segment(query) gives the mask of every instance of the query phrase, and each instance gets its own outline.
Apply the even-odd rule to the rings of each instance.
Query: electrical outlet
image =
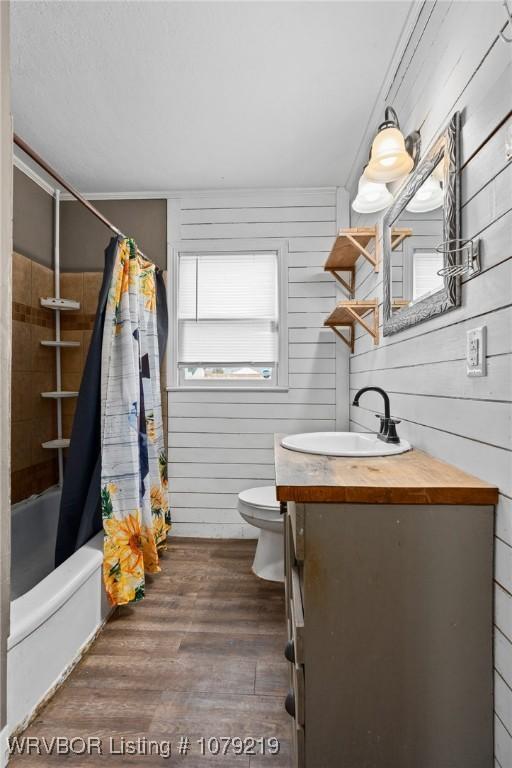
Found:
[[[467,331],[466,359],[467,371],[467,376],[473,377],[486,376],[486,325]]]

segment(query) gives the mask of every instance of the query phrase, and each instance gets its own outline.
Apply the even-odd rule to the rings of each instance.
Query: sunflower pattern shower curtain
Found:
[[[102,443],[101,450],[101,497],[103,524],[105,533],[103,573],[106,590],[112,603],[118,606],[144,598],[145,574],[159,572],[159,550],[165,546],[170,520],[167,496],[167,466],[163,437],[156,307],[156,284],[155,265],[143,259],[132,239],[119,239],[105,316],[102,351],[101,416]]]

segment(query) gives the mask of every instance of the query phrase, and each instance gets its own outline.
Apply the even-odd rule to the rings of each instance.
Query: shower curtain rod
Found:
[[[97,218],[113,232],[119,236],[126,238],[126,235],[113,224],[94,206],[68,183],[55,169],[51,166],[17,134],[13,132],[13,142],[38,164],[42,169],[54,179]],[[143,252],[137,248],[139,255],[149,261]]]

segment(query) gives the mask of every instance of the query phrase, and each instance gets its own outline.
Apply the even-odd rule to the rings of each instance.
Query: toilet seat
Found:
[[[265,510],[274,511],[280,514],[280,503],[276,498],[276,489],[275,484],[271,486],[267,486],[248,489],[240,492],[238,499],[248,507],[260,510]]]
[[[266,486],[245,490],[240,493],[238,499],[238,507],[239,511],[248,522],[260,528],[270,524],[272,529],[279,528],[282,524],[282,518],[280,510],[280,504],[276,499],[276,490],[275,486]]]

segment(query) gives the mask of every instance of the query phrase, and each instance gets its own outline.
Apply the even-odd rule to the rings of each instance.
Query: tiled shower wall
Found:
[[[42,448],[41,443],[56,437],[56,403],[52,400],[42,398],[40,392],[56,390],[55,350],[41,346],[41,340],[53,340],[55,336],[55,319],[53,311],[40,307],[40,298],[54,295],[54,271],[18,253],[13,253],[13,349],[12,372],[12,451],[11,492],[13,504],[46,489],[58,481],[57,459],[55,453]],[[61,273],[61,296],[80,301],[80,312],[61,312],[62,340],[80,341],[80,347],[63,349],[61,353],[62,389],[67,390],[79,390],[97,308],[98,294],[102,279],[102,273]],[[63,400],[63,436],[70,436],[76,403],[76,398]]]
[[[44,490],[57,482],[57,462],[53,452],[43,449],[41,443],[55,437],[56,421],[55,402],[41,398],[40,392],[55,390],[55,354],[52,349],[40,346],[41,339],[54,339],[54,312],[40,307],[39,297],[52,295],[54,275],[52,270],[18,253],[13,253],[13,285],[12,404],[12,423],[11,496],[14,503]]]
[[[86,272],[76,273],[62,272],[60,287],[62,297],[80,302],[80,310],[76,312],[72,311],[61,313],[61,335],[63,340],[80,342],[80,346],[75,348],[63,348],[61,355],[62,389],[75,391],[79,390],[93,328],[97,307],[98,295],[102,280],[102,272]],[[70,436],[76,405],[76,398],[62,400],[63,420],[63,434],[65,438]]]

